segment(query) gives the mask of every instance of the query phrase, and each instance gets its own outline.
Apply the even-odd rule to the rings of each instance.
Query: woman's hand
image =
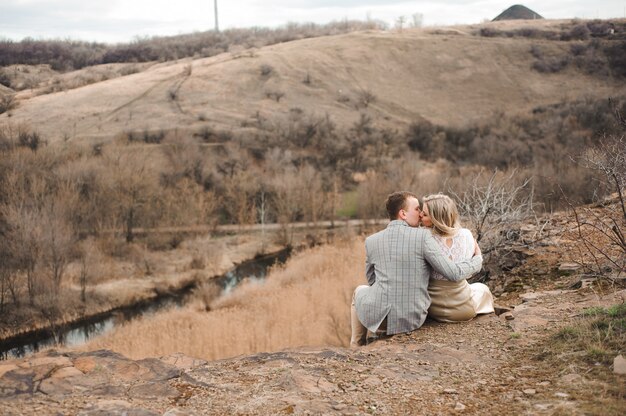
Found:
[[[474,240],[474,244],[475,248],[474,252],[474,256],[477,256],[482,255],[481,249],[480,248],[476,240]]]

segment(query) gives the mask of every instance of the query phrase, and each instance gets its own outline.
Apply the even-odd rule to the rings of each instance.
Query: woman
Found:
[[[445,322],[464,321],[470,320],[478,314],[490,313],[494,312],[493,303],[493,297],[488,287],[481,283],[468,284],[466,280],[455,282],[448,281],[441,275],[433,271],[430,278],[428,290],[431,300],[431,305],[428,311],[428,315],[436,320]],[[424,197],[421,218],[422,225],[432,229],[433,235],[444,253],[453,261],[459,261],[471,258],[474,252],[474,239],[470,231],[460,226],[458,211],[453,200],[444,194],[437,194]]]

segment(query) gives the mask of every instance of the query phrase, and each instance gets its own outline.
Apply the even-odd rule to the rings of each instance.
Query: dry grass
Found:
[[[615,374],[612,370],[613,359],[619,354],[623,355],[626,351],[626,304],[622,303],[606,308],[596,307],[585,310],[582,314],[563,327],[537,348],[535,359],[540,362],[539,366],[549,366],[551,371],[561,374],[584,373],[586,381],[582,383],[572,383],[569,387],[570,394],[574,395],[579,403],[584,414],[594,414],[613,415],[624,414],[625,407],[626,387],[623,376]]]
[[[205,127],[207,123],[197,119],[213,120],[211,128],[239,133],[247,132],[241,123],[256,113],[274,122],[288,115],[289,109],[296,104],[306,111],[314,110],[317,115],[332,114],[333,121],[340,128],[350,127],[360,116],[354,105],[337,102],[338,95],[349,97],[353,104],[366,91],[368,96],[366,113],[381,126],[401,128],[422,117],[436,124],[461,125],[499,111],[516,112],[582,96],[603,97],[624,91],[624,86],[609,79],[591,78],[574,70],[545,75],[529,69],[535,59],[528,51],[536,41],[523,38],[477,38],[473,36],[439,35],[417,30],[405,30],[400,33],[363,32],[331,37],[305,39],[258,49],[253,56],[238,59],[225,53],[209,58],[193,58],[193,71],[177,92],[181,108],[172,105],[167,96],[169,90],[177,85],[190,61],[168,62],[153,65],[141,72],[45,96],[29,97],[26,91],[19,93],[20,107],[14,110],[11,121],[36,120],[42,134],[53,143],[61,142],[65,136],[82,140],[95,138],[107,140],[124,131],[142,131],[148,125],[153,129],[188,131]],[[267,100],[264,93],[268,79],[260,75],[259,68],[263,63],[272,67],[271,90],[286,93],[278,102]],[[97,79],[96,68],[63,76],[63,84],[84,84],[82,78]],[[545,53],[569,53],[569,42],[541,45]],[[309,76],[310,85],[301,82]],[[10,121],[2,115],[0,123]],[[441,85],[446,85],[445,93],[441,93]],[[565,82],[568,86],[566,91],[561,87]],[[343,68],[339,72],[328,68]]]
[[[181,352],[193,356],[211,360],[264,351],[273,351],[291,347],[329,345],[346,346],[349,341],[349,304],[354,287],[363,282],[364,249],[361,238],[354,238],[349,241],[312,249],[295,256],[283,267],[273,269],[264,283],[246,282],[230,295],[218,299],[211,303],[211,312],[205,312],[204,303],[200,300],[184,309],[168,311],[146,320],[134,321],[88,344],[86,348],[92,350],[103,348],[114,350],[135,359]]]

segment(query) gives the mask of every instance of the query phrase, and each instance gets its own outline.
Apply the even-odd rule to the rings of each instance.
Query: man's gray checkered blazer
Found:
[[[402,220],[394,220],[389,223],[386,229],[370,236],[366,240],[366,275],[369,287],[358,290],[355,296],[355,306],[358,317],[363,325],[373,332],[377,330],[383,320],[387,317],[387,335],[412,331],[420,327],[425,320],[430,303],[430,298],[427,290],[431,266],[449,280],[456,281],[466,278],[479,271],[482,265],[482,256],[475,256],[470,260],[456,264],[446,257],[434,239],[429,229],[412,227]]]

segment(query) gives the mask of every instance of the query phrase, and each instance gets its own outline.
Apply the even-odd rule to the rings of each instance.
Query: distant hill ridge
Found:
[[[544,42],[533,49],[536,40],[522,35],[515,37],[489,36],[480,32],[483,27],[492,31],[525,31],[529,36],[553,30],[556,38],[572,30],[574,23],[544,20],[493,22],[486,25],[464,28],[464,34],[416,29],[397,31],[364,31],[325,37],[315,37],[214,55],[124,67],[91,67],[64,75],[60,85],[42,83],[15,93],[17,107],[0,115],[0,125],[23,123],[32,126],[50,143],[72,139],[94,141],[106,141],[126,132],[166,133],[175,131],[195,133],[209,129],[250,136],[264,134],[275,125],[303,124],[328,114],[337,129],[349,129],[365,114],[380,128],[403,129],[417,120],[425,120],[438,125],[460,126],[488,117],[494,112],[524,112],[560,101],[567,84],[567,102],[582,96],[601,97],[623,94],[626,86],[621,78],[621,43],[608,43],[600,50],[587,47],[575,56],[568,41]],[[605,75],[589,75],[576,64],[593,58],[592,51],[606,57]]]
[[[513,5],[504,11],[499,15],[493,19],[493,21],[512,20],[525,20],[544,19],[542,16],[530,9],[522,5]]]

